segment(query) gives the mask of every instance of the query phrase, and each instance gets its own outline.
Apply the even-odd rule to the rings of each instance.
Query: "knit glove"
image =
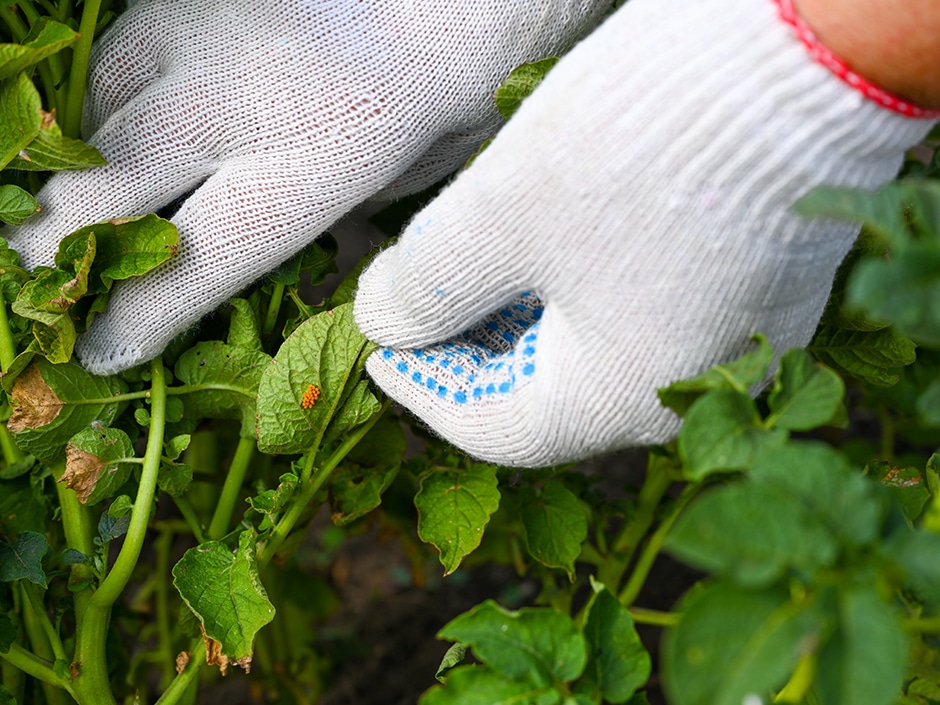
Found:
[[[599,21],[610,0],[475,0],[471,2],[356,0],[143,0],[124,14],[95,48],[83,129],[108,161],[108,166],[84,172],[57,174],[37,196],[44,211],[22,227],[5,232],[28,267],[51,264],[59,240],[74,229],[99,220],[146,214],[193,190],[173,219],[180,232],[180,252],[173,262],[149,276],[117,285],[106,315],[97,318],[75,347],[82,364],[93,373],[113,373],[154,357],[176,335],[264,273],[291,257],[357,204],[372,196],[393,196],[419,190],[458,168],[501,123],[491,95],[518,64],[562,52]]]
[[[662,442],[675,435],[680,419],[658,403],[656,389],[744,353],[754,332],[764,332],[778,352],[808,343],[825,304],[835,271],[852,244],[858,229],[849,224],[797,217],[790,205],[818,184],[874,189],[897,174],[905,149],[926,135],[933,118],[867,84],[817,44],[788,7],[766,0],[632,0],[559,62],[482,155],[410,223],[397,245],[381,253],[360,279],[355,316],[365,335],[388,347],[371,355],[366,368],[380,386],[438,433],[472,455],[498,464],[542,466],[628,446]]]

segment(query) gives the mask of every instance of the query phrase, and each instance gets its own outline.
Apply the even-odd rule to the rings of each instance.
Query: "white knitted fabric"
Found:
[[[551,464],[621,447],[665,441],[677,432],[679,418],[659,405],[656,389],[745,352],[752,332],[764,332],[778,352],[807,344],[824,306],[834,273],[858,233],[853,225],[797,217],[789,206],[817,184],[875,188],[894,177],[905,149],[926,135],[932,121],[902,117],[871,102],[813,61],[769,0],[631,0],[557,65],[482,155],[410,223],[397,246],[384,251],[362,276],[354,313],[364,333],[389,348],[371,355],[366,368],[381,387],[443,436],[476,457],[520,467]]]
[[[78,227],[104,219],[145,214],[196,188],[174,218],[182,236],[179,257],[150,276],[118,285],[108,310],[79,341],[77,351],[83,365],[95,373],[113,373],[156,356],[169,340],[264,273],[288,259],[358,203],[377,194],[398,195],[427,186],[460,166],[501,123],[491,94],[518,64],[562,52],[598,22],[610,0],[476,0],[451,4],[438,0],[143,0],[123,15],[96,47],[83,127],[110,163],[104,168],[56,175],[38,196],[44,212],[20,228],[4,232],[29,266],[51,263],[59,239]]]

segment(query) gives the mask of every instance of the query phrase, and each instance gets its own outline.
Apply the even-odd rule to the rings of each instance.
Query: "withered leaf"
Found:
[[[183,672],[190,662],[191,658],[191,653],[188,651],[182,651],[176,656],[175,663],[175,669],[178,675],[183,673]]]
[[[204,628],[200,625],[200,629],[206,649],[206,661],[207,665],[217,665],[222,676],[226,676],[230,664],[240,667],[244,670],[246,674],[250,672],[252,660],[251,655],[236,659],[231,659],[223,653],[221,643],[206,635]],[[177,673],[181,672],[180,667],[180,654],[177,658]],[[186,663],[188,663],[188,655],[187,653]]]
[[[42,377],[38,366],[34,364],[22,372],[14,383],[11,395],[12,412],[6,425],[11,432],[19,432],[48,425],[58,416],[63,406],[63,402]]]
[[[106,467],[107,463],[93,454],[85,451],[70,443],[66,448],[66,469],[59,481],[65,483],[68,488],[74,490],[80,502],[85,504],[95,487],[102,470]]]

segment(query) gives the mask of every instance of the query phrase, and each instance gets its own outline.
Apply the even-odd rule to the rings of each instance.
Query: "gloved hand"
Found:
[[[560,53],[596,24],[610,0],[475,0],[469,3],[305,0],[143,0],[123,15],[96,47],[84,119],[85,132],[110,163],[104,168],[56,175],[37,197],[44,211],[25,225],[5,232],[28,267],[51,263],[59,240],[76,228],[99,220],[144,214],[195,188],[173,219],[181,233],[179,257],[153,275],[117,286],[106,315],[97,318],[75,347],[82,364],[93,373],[113,373],[154,357],[176,335],[264,273],[292,256],[358,203],[375,195],[398,195],[423,188],[459,167],[502,122],[491,96],[506,75],[521,63]]]
[[[933,122],[927,112],[911,118],[880,105],[893,99],[867,86],[828,59],[833,71],[816,61],[771,0],[632,0],[560,61],[483,154],[412,221],[396,246],[381,253],[360,279],[355,316],[365,335],[388,347],[371,355],[366,368],[381,387],[449,441],[486,461],[519,466],[548,465],[626,446],[662,442],[675,434],[680,420],[658,403],[656,389],[745,352],[752,332],[764,332],[778,352],[807,343],[822,312],[835,271],[858,233],[851,224],[798,218],[789,207],[817,184],[874,189],[897,173],[905,150],[924,136]],[[913,107],[894,103],[893,109],[917,113]]]

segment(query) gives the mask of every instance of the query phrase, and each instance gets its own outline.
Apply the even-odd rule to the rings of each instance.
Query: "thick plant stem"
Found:
[[[9,327],[9,321],[6,309],[5,301],[0,298],[0,328],[0,368],[4,373],[8,371],[16,355],[15,343]]]
[[[110,572],[90,599],[78,628],[75,657],[81,675],[76,681],[76,688],[88,703],[110,705],[114,700],[107,677],[105,646],[111,608],[127,584],[139,557],[147,530],[162,455],[166,404],[165,374],[162,359],[158,357],[151,364],[152,381],[151,390],[151,423],[138,492],[133,507],[129,528],[119,555]]]
[[[58,461],[51,466],[56,489],[67,546],[87,555],[95,554],[94,538],[97,532],[88,508],[81,504],[74,492],[59,481],[65,469],[64,462]],[[70,582],[75,584],[94,580],[95,576],[91,566],[84,564],[71,565]],[[84,589],[74,593],[76,618],[80,621],[92,594],[91,589]]]
[[[42,630],[51,649],[53,657],[57,660],[69,660],[60,638],[50,620],[41,596],[37,594],[35,586],[23,582],[21,588],[34,615],[35,621]]]
[[[4,659],[14,667],[44,683],[64,690],[71,694],[73,698],[78,699],[68,682],[56,675],[52,667],[52,663],[33,654],[17,644],[13,644],[6,653],[0,652],[0,658]]]
[[[255,440],[251,438],[241,437],[230,466],[208,530],[208,538],[215,541],[225,535],[228,531],[232,516],[246,475],[251,463],[255,448]]]
[[[177,675],[158,700],[156,705],[176,705],[186,693],[198,676],[199,669],[205,662],[205,643],[201,640],[194,641],[190,651],[190,660],[183,672]]]
[[[7,465],[11,465],[27,457],[14,442],[10,433],[7,429],[5,424],[0,424],[0,448]]]
[[[76,138],[80,137],[82,110],[87,80],[87,75],[92,43],[102,0],[85,0],[79,27],[80,37],[74,46],[66,96],[65,114],[60,117],[60,126],[65,136]]]
[[[390,405],[390,401],[386,400],[380,411],[360,427],[356,428],[316,472],[311,476],[316,454],[315,448],[309,451],[300,477],[310,477],[309,481],[304,484],[299,494],[283,517],[278,522],[258,556],[258,567],[262,570],[273,557],[302,514],[306,507],[347,454],[352,450],[384,414]]]
[[[631,607],[629,611],[635,623],[655,626],[668,627],[673,627],[678,624],[680,617],[678,613],[658,611],[635,607]]]
[[[648,576],[656,557],[661,549],[667,535],[676,520],[688,503],[696,494],[701,485],[690,485],[685,489],[670,513],[663,521],[650,538],[635,566],[627,584],[618,596],[619,601],[625,606],[629,608],[637,598]]]
[[[262,327],[262,336],[266,337],[272,333],[276,324],[279,314],[285,291],[285,285],[281,284],[275,284],[272,291],[264,321]]]

